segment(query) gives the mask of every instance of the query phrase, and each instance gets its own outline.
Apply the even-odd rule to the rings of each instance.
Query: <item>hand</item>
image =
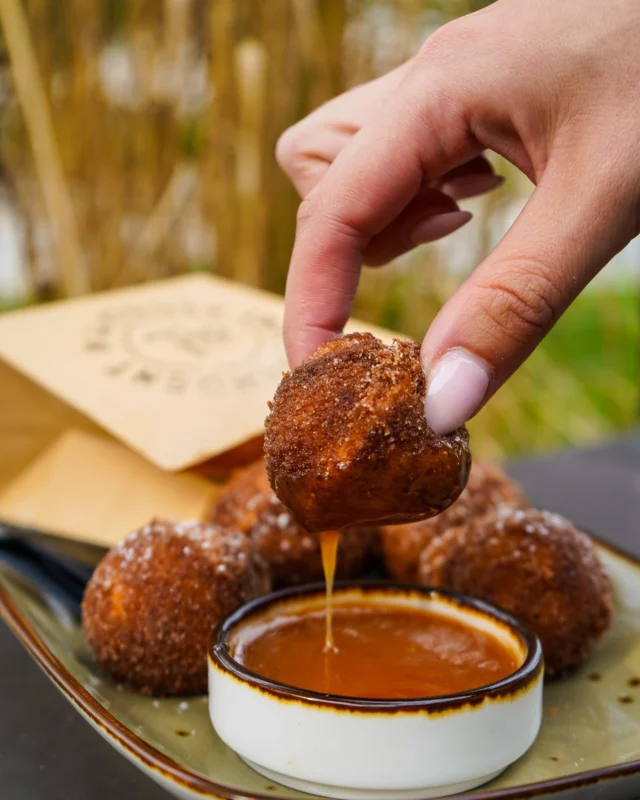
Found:
[[[303,197],[287,286],[284,339],[292,366],[311,354],[321,342],[340,332],[349,316],[363,261],[379,265],[411,247],[453,231],[470,218],[458,210],[455,199],[488,189],[498,180],[481,154],[491,148],[520,168],[537,185],[525,208],[502,241],[446,303],[430,327],[422,347],[423,364],[428,377],[426,415],[433,429],[447,433],[472,416],[533,350],[573,300],[602,267],[640,231],[640,58],[640,4],[635,0],[610,0],[604,13],[601,0],[499,0],[491,6],[439,28],[410,62],[385,77],[338,97],[284,134],[276,155]]]

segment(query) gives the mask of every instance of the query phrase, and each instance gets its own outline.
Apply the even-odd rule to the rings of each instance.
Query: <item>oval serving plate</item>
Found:
[[[206,697],[155,701],[116,687],[99,671],[83,639],[78,616],[77,599],[56,589],[55,582],[36,569],[22,570],[17,559],[4,559],[0,547],[0,614],[44,671],[95,729],[127,758],[177,798],[227,798],[231,800],[282,800],[308,796],[269,782],[241,762],[216,736],[209,721]],[[593,800],[596,796],[614,800],[636,800],[640,795],[640,562],[602,545],[599,549],[616,589],[616,616],[613,628],[596,649],[586,667],[568,679],[545,686],[543,726],[538,739],[528,754],[490,785],[460,796],[470,800],[553,800]]]

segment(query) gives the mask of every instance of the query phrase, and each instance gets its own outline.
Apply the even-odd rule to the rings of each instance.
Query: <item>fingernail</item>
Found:
[[[428,384],[425,405],[425,411],[428,423],[435,432],[440,434],[449,433],[464,423],[478,410],[486,395],[491,376],[491,368],[486,362],[461,347],[449,351],[437,362],[428,376]]]
[[[447,213],[433,215],[424,219],[417,223],[411,232],[410,237],[413,244],[417,245],[433,241],[449,234],[460,228],[472,218],[472,214],[467,211],[455,211]]]
[[[441,190],[455,200],[468,198],[480,195],[496,189],[504,183],[506,179],[501,175],[487,174],[485,175],[470,175],[453,178],[442,185]]]

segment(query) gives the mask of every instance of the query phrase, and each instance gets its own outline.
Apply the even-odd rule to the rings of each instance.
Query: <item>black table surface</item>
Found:
[[[109,800],[115,798],[145,800],[165,800],[169,796],[127,762],[92,730],[48,680],[14,638],[4,624],[0,622],[0,796],[9,800]],[[565,452],[511,462],[509,472],[523,484],[534,504],[559,512],[576,523],[640,557],[640,435],[635,435],[586,450]]]

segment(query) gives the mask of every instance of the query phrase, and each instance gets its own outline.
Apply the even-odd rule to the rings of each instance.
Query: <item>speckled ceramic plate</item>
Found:
[[[0,613],[37,662],[83,716],[118,750],[177,798],[281,799],[307,796],[270,783],[247,767],[220,742],[210,725],[205,698],[154,701],[118,688],[101,674],[83,640],[78,617],[78,598],[83,574],[54,569],[33,550],[23,551],[21,543],[0,538]],[[493,783],[462,797],[478,800],[515,800],[520,797],[571,800],[635,800],[640,797],[640,563],[602,546],[600,551],[615,584],[617,611],[615,625],[598,647],[587,666],[575,676],[545,688],[545,712],[541,735],[528,754]]]

